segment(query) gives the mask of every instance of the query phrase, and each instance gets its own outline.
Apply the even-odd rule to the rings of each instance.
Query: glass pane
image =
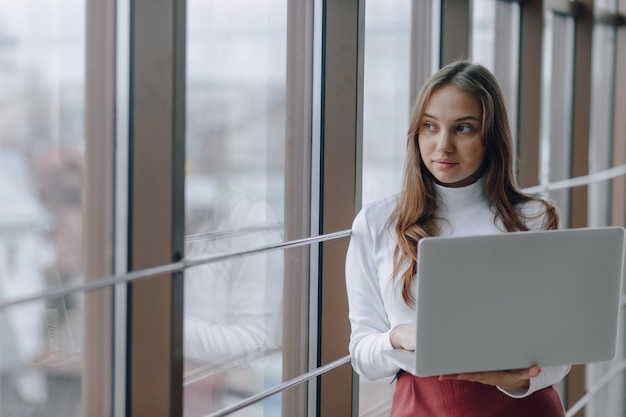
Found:
[[[201,416],[247,398],[281,382],[282,378],[281,329],[282,267],[282,253],[275,252],[270,254],[256,255],[229,261],[208,264],[188,269],[185,274],[184,350],[185,354],[184,403],[184,416]],[[208,254],[215,241],[198,241],[187,245],[190,249],[187,259],[193,259],[196,252]],[[272,416],[281,414],[280,396],[273,401],[268,401],[264,404],[265,414],[253,414]],[[229,239],[233,243],[254,239],[263,239],[262,232]]]
[[[600,172],[612,167],[613,132],[615,81],[615,63],[617,29],[611,26],[595,25],[593,33],[593,46],[590,133],[589,138],[589,173]],[[618,376],[613,378],[591,401],[587,409],[589,415],[623,415],[624,411],[623,391],[625,382],[623,372]],[[588,185],[588,226],[607,226],[611,224],[610,210],[611,206],[611,185],[610,180]],[[620,360],[601,364],[593,364],[587,367],[587,385],[589,390],[606,377],[611,372],[617,370],[620,366]],[[622,327],[618,349],[617,358],[624,358],[624,333]]]
[[[0,199],[4,202],[0,207],[0,299],[4,300],[37,293],[46,288],[82,280],[82,200],[84,129],[84,89],[85,9],[83,0],[3,2],[0,8],[0,142]],[[71,295],[63,298],[27,304],[0,311],[1,340],[0,361],[0,415],[81,416],[82,334],[83,305],[81,296]]]
[[[594,9],[599,12],[605,12],[609,11],[613,12],[617,12],[618,6],[618,0],[598,0],[594,1]]]
[[[231,252],[257,249],[283,240],[285,193],[285,150],[287,1],[190,0],[188,4],[186,185],[186,260],[196,260]],[[283,370],[282,334],[283,254],[279,250],[195,266],[185,271],[184,349],[185,357],[184,416],[201,416],[247,398],[281,382]],[[251,408],[251,415],[281,415],[280,395]],[[297,308],[307,310],[307,303]]]
[[[547,12],[544,29],[544,47],[542,73],[542,105],[540,143],[540,169],[539,176],[541,185],[570,178],[571,174],[572,140],[572,120],[574,49],[574,18]],[[564,227],[569,226],[570,191],[567,189],[551,191],[549,196],[554,199],[561,210],[561,222]]]
[[[284,184],[286,41],[286,1],[262,1],[190,0],[188,6],[187,89],[187,174],[190,181],[206,183],[204,195],[190,194],[190,199],[203,198],[216,201],[215,197],[225,190],[234,190],[265,199],[274,212],[279,223],[283,217]],[[199,202],[189,201],[193,205]]]
[[[520,5],[516,2],[508,2],[496,0],[474,0],[472,4],[472,29],[471,52],[472,60],[483,65],[492,71],[500,83],[506,103],[512,134],[516,135],[518,131],[518,109],[519,95],[518,91],[519,81],[520,29]]]
[[[0,310],[0,324],[3,336],[0,352],[0,368],[2,373],[0,381],[0,415],[15,416],[81,416],[81,332],[83,315],[76,305],[68,305],[68,298],[62,298],[43,302],[34,302]]]
[[[603,25],[595,25],[593,33],[592,83],[591,96],[591,108],[589,146],[589,173],[600,172],[612,166],[614,100],[616,40],[617,32],[616,28]],[[588,226],[605,226],[610,224],[610,185],[608,181],[589,185]]]
[[[362,205],[391,195],[400,191],[406,150],[407,133],[411,106],[414,97],[410,97],[411,43],[411,29],[412,3],[407,0],[367,0],[365,13],[363,131]],[[363,416],[384,416],[389,414],[394,385],[389,385],[389,381],[369,381],[359,378],[359,414]],[[428,59],[428,57],[420,57],[416,59]]]
[[[471,60],[481,64],[493,71],[495,58],[496,26],[496,0],[474,0],[472,3],[472,28],[471,51]]]
[[[409,97],[409,84],[411,28],[411,2],[407,0],[395,0],[391,1],[375,0],[366,2],[365,20],[363,126],[363,159],[362,200],[363,204],[388,196],[399,191],[401,186],[403,167],[406,150],[406,135],[413,97]]]

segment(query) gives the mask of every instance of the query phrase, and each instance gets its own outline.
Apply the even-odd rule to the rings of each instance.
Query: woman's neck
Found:
[[[484,202],[484,196],[483,190],[484,184],[484,179],[481,177],[474,182],[466,186],[453,188],[445,186],[435,183],[435,186],[440,202],[444,204],[449,210],[457,206],[463,206],[472,204],[472,202]]]

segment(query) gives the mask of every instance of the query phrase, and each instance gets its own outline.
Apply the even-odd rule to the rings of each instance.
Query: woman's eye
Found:
[[[423,125],[426,130],[434,130],[435,128],[434,124],[430,122],[425,122]]]
[[[462,133],[467,133],[471,131],[472,129],[472,127],[468,125],[462,125],[458,127],[458,131]]]

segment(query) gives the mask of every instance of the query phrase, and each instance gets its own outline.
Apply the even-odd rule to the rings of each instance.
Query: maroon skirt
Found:
[[[440,382],[437,377],[422,378],[405,373],[397,380],[390,417],[565,417],[565,412],[558,391],[552,386],[536,392],[527,397],[521,398],[512,398],[501,392],[495,387],[473,382],[446,380]]]

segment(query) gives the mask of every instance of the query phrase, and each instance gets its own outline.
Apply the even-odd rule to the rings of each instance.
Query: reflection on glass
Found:
[[[194,267],[185,272],[185,355],[188,359],[212,363],[240,358],[245,355],[273,348],[277,343],[278,321],[282,282],[282,257],[278,251],[263,254],[250,255],[223,262],[214,262]],[[188,231],[186,249],[186,259],[193,261],[212,255],[263,247],[280,241],[280,234],[269,207],[261,200],[253,196],[232,192],[213,194],[208,191],[205,195],[213,204],[199,207],[188,201]],[[199,195],[203,190],[193,189]]]
[[[184,347],[185,361],[185,416],[199,416],[221,408],[237,400],[243,399],[281,381],[281,329],[282,271],[283,261],[281,252],[270,252],[201,265],[188,269],[185,274]],[[267,207],[264,203],[243,198],[234,205],[230,214],[224,221],[235,221],[231,226],[241,226],[242,233],[233,228],[220,237],[195,235],[187,240],[187,258],[191,260],[198,259],[226,250],[243,249],[250,247],[258,247],[281,240],[278,230],[244,230],[253,229],[259,216],[267,216]],[[209,217],[199,227],[206,226]]]
[[[286,1],[190,0],[188,4],[186,183],[186,260],[198,260],[221,254],[260,248],[283,240],[285,124],[286,42]],[[188,417],[201,416],[247,398],[281,382],[282,374],[282,329],[283,255],[279,250],[194,266],[185,271],[184,344],[185,364],[184,387],[184,415]],[[281,396],[276,396],[246,410],[245,415],[281,415]]]
[[[2,333],[2,345],[0,349],[0,416],[78,416],[82,414],[80,405],[81,385],[81,354],[82,350],[80,332],[82,325],[82,315],[76,309],[68,308],[64,300],[60,299],[49,302],[36,302],[5,309],[0,312],[0,329]]]
[[[82,0],[46,1],[25,0],[17,2],[3,2],[0,10],[0,156],[0,301],[35,294],[45,288],[79,280],[82,274],[82,211],[84,55],[84,5]],[[68,296],[58,299],[30,303],[0,310],[0,416],[80,416],[81,410],[82,297]]]

